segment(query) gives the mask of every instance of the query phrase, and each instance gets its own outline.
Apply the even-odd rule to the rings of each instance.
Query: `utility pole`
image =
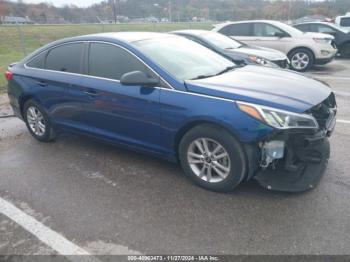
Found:
[[[121,15],[120,3],[120,0],[115,0],[116,2],[116,17],[119,18],[117,17]]]
[[[117,23],[117,19],[116,6],[116,0],[111,0],[112,4],[113,10],[114,23],[116,24]]]
[[[291,20],[292,10],[292,0],[288,0],[288,20]]]
[[[168,1],[168,6],[169,18],[169,22],[172,22],[172,5],[171,0]]]

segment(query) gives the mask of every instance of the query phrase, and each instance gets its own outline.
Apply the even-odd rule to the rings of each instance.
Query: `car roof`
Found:
[[[229,21],[221,24],[215,25],[218,26],[227,25],[231,24],[248,23],[267,23],[276,24],[283,23],[283,22],[272,20],[243,20],[241,21]]]
[[[181,37],[173,34],[162,33],[146,32],[112,32],[108,33],[102,33],[85,35],[66,38],[55,41],[43,46],[27,56],[22,61],[27,61],[31,59],[38,54],[43,51],[58,45],[65,44],[70,42],[97,41],[102,41],[114,43],[123,45],[124,44],[131,44],[140,41],[159,38],[176,37]]]
[[[71,39],[78,40],[80,38],[83,40],[89,39],[93,40],[97,40],[101,38],[107,39],[116,40],[129,43],[141,41],[151,39],[167,37],[174,37],[174,35],[169,34],[165,33],[145,32],[110,32],[108,33],[102,33],[86,35],[71,38]],[[70,40],[70,38],[67,39],[64,40]]]
[[[283,24],[283,22],[272,20],[244,20],[240,21],[228,21],[224,23],[214,25],[214,31],[218,31],[222,29],[224,27],[228,25],[235,24],[253,23],[267,23],[272,24],[277,26],[281,24]]]
[[[294,24],[295,25],[312,24],[318,24],[331,25],[335,25],[333,23],[327,22],[313,21],[315,22],[306,22]]]
[[[210,33],[214,33],[212,31],[204,30],[197,30],[189,29],[187,30],[179,30],[171,32],[171,33],[176,34],[185,34],[194,35],[198,36]]]

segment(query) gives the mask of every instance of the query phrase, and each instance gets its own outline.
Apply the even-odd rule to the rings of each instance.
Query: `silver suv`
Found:
[[[266,47],[278,50],[286,54],[291,62],[291,68],[297,71],[306,71],[316,64],[323,65],[332,61],[338,51],[333,44],[334,37],[326,34],[316,33],[305,33],[286,24],[277,21],[263,20],[255,20],[253,21],[232,22],[216,25],[213,31],[219,32],[228,36],[232,36],[236,39],[248,44],[253,44],[259,46]]]

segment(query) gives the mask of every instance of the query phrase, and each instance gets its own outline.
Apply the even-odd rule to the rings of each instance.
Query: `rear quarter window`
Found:
[[[48,52],[44,52],[40,53],[40,54],[36,56],[32,59],[26,64],[27,66],[33,68],[44,69],[45,60],[47,53]]]

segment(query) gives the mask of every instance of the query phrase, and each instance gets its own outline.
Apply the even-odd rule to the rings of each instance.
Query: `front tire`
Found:
[[[245,155],[241,145],[236,140],[233,136],[223,129],[215,126],[206,124],[195,127],[186,133],[182,139],[179,146],[179,158],[183,169],[188,177],[196,184],[208,190],[219,192],[229,192],[239,185],[246,175],[246,164]]]
[[[288,55],[288,57],[290,61],[291,69],[300,72],[304,72],[312,68],[314,64],[315,59],[313,53],[307,49],[303,48],[299,48],[294,50]]]
[[[32,136],[36,139],[41,142],[48,142],[52,141],[55,137],[55,132],[45,111],[38,103],[33,100],[28,100],[25,104],[23,108],[23,117],[26,123],[28,129]]]

